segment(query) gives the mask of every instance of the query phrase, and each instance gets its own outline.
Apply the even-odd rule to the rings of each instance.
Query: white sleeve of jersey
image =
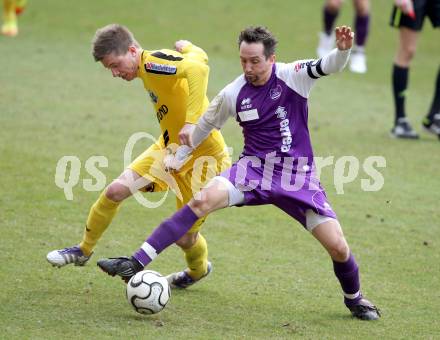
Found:
[[[321,58],[321,66],[322,72],[326,75],[339,72],[343,70],[347,63],[350,55],[351,49],[347,50],[340,50],[335,48],[328,54]]]
[[[220,130],[225,123],[228,119],[230,115],[230,110],[225,99],[225,92],[223,89],[211,102],[203,115],[202,115],[197,123],[196,130],[203,131],[208,136],[212,129],[216,129]],[[193,140],[193,144],[196,145],[195,140]]]
[[[175,154],[163,160],[166,167],[172,169],[179,170],[186,161],[194,149],[206,139],[214,128],[219,129],[223,126],[231,114],[232,110],[229,108],[225,99],[225,91],[226,87],[213,99],[204,114],[199,119],[197,123],[194,127],[190,137],[191,145],[180,145]]]
[[[338,49],[333,49],[329,54],[319,59],[299,60],[289,64],[277,63],[277,76],[284,81],[285,81],[288,86],[303,97],[308,98],[311,90],[316,80],[324,76],[341,71],[347,63],[350,54],[350,50],[342,51]]]
[[[211,102],[204,114],[200,118],[192,134],[191,138],[193,147],[198,146],[209,134],[214,129],[221,129],[229,117],[236,117],[237,114],[236,109],[236,101],[241,88],[245,83],[244,76],[240,76],[224,88]]]

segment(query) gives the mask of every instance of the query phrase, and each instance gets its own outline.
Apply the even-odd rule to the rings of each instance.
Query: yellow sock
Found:
[[[26,6],[27,2],[27,0],[18,0],[14,1],[16,2],[16,7],[18,7],[22,8]]]
[[[16,14],[15,9],[16,11],[15,1],[13,0],[4,0],[3,19],[3,24],[1,27],[1,33],[8,36],[15,36],[18,34],[18,30]]]
[[[97,242],[110,223],[117,212],[120,204],[120,202],[115,202],[109,199],[105,196],[105,192],[103,192],[98,199],[91,208],[84,233],[82,242],[80,243],[80,247],[83,252],[88,257],[92,252]]]
[[[188,273],[192,278],[196,280],[202,277],[207,272],[208,256],[208,250],[206,241],[204,237],[199,233],[197,239],[195,243],[192,247],[187,249],[183,249],[188,267]]]
[[[5,23],[16,22],[16,14],[15,9],[16,5],[15,0],[4,0],[3,4],[4,6],[3,14],[3,18]]]

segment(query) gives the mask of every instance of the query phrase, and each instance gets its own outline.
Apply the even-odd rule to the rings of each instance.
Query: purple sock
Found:
[[[190,209],[188,205],[186,205],[176,212],[171,218],[167,219],[160,224],[133,255],[134,258],[145,267],[148,264],[160,253],[166,248],[181,238],[192,226],[198,219],[197,215]]]
[[[354,27],[355,25],[355,41],[357,46],[364,46],[366,43],[367,38],[369,29],[369,20],[370,16],[369,15],[363,16],[356,15],[355,20]]]
[[[352,254],[351,253],[349,259],[345,262],[339,262],[333,261],[334,272],[340,283],[344,294],[344,301],[347,306],[355,304],[363,297],[360,293],[360,287],[359,272],[357,264]]]
[[[324,5],[323,12],[324,31],[327,35],[331,35],[333,30],[335,21],[339,13],[339,10],[333,11],[330,10],[325,6]]]

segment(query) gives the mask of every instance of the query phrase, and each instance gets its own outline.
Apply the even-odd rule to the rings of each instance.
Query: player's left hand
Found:
[[[186,145],[180,145],[174,153],[172,152],[166,155],[163,160],[165,169],[165,171],[169,172],[173,173],[171,172],[179,171],[182,167],[185,164],[192,158],[191,151],[192,153],[192,148]]]
[[[189,42],[191,41],[185,40],[179,40],[175,42],[175,50],[181,53],[182,53],[183,49],[187,46],[193,43]]]
[[[187,123],[182,127],[178,135],[180,145],[187,145],[191,147],[192,147],[192,141],[191,139],[192,133],[195,128],[195,124]]]
[[[352,32],[351,27],[347,26],[343,26],[339,27],[336,27],[335,29],[336,45],[339,50],[347,50],[351,48],[353,44],[354,32]]]

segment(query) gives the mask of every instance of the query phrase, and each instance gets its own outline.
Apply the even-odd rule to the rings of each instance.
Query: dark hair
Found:
[[[92,41],[92,53],[95,61],[100,61],[107,55],[114,53],[117,55],[121,55],[125,54],[130,46],[134,45],[139,46],[137,42],[134,38],[132,33],[125,27],[121,25],[117,24],[111,24],[97,30],[94,37]]]
[[[238,43],[239,49],[243,40],[247,43],[257,43],[261,42],[264,47],[264,54],[266,58],[267,58],[274,54],[277,43],[275,36],[265,27],[261,26],[254,27],[248,27],[241,31],[238,39]]]

